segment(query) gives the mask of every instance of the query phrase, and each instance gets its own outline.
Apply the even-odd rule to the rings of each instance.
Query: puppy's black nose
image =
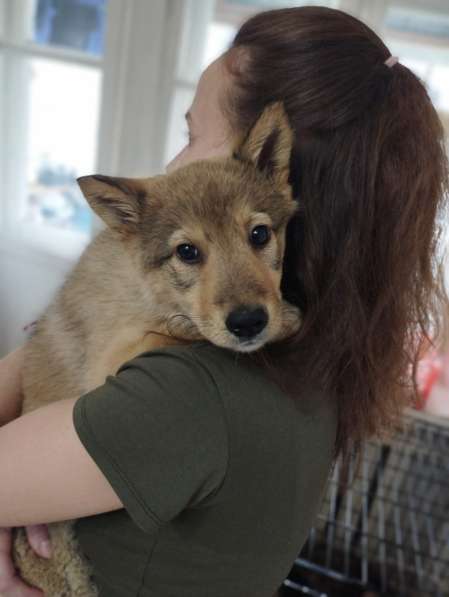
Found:
[[[230,313],[226,319],[226,327],[235,335],[239,337],[250,338],[256,335],[267,325],[268,319],[268,315],[265,309],[261,307],[253,307],[249,305],[242,305]]]

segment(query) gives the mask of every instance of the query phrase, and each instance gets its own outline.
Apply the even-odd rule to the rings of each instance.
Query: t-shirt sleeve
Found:
[[[153,532],[164,523],[171,520],[186,507],[195,507],[219,489],[226,475],[228,456],[228,442],[226,421],[218,388],[206,367],[197,358],[183,350],[176,351],[175,346],[144,353],[122,365],[115,376],[108,376],[103,385],[83,395],[74,403],[73,418],[75,429],[83,445],[110,483],[134,522],[145,531]]]

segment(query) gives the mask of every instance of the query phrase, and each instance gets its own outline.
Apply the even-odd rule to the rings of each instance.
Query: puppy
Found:
[[[299,310],[282,299],[280,290],[286,225],[297,209],[288,181],[292,134],[282,104],[276,103],[267,108],[246,136],[236,141],[232,157],[197,161],[166,175],[138,179],[91,176],[81,177],[78,182],[90,206],[107,224],[87,248],[50,305],[40,318],[26,349],[25,367],[23,372],[24,413],[63,398],[76,398],[103,384],[107,375],[114,375],[122,364],[143,352],[162,346],[206,340],[233,351],[248,352],[258,350],[267,343],[282,339],[297,331],[301,322]],[[91,580],[88,566],[78,548],[71,521],[49,524],[53,556],[50,560],[38,558],[29,547],[23,529],[15,530],[14,559],[22,577],[31,584],[42,589],[47,597],[92,597],[98,593]]]

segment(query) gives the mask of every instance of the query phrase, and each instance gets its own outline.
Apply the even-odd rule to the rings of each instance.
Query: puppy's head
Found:
[[[215,344],[238,351],[247,352],[258,349],[266,343],[293,333],[299,326],[299,311],[282,300],[280,290],[286,225],[297,208],[288,181],[292,134],[282,104],[272,104],[263,113],[246,137],[237,141],[232,157],[195,161],[167,175],[143,179],[115,178],[100,176],[81,177],[78,182],[90,206],[123,241],[125,249],[132,251],[139,264],[141,274],[152,298],[152,307],[166,322],[169,332],[188,339],[203,337]]]

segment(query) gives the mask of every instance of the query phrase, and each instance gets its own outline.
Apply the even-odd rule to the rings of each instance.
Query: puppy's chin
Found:
[[[235,348],[233,349],[238,352],[247,353],[256,351],[263,347],[266,343],[265,341],[259,342],[253,341],[255,342],[249,342],[241,343]]]
[[[256,351],[266,344],[269,339],[263,334],[254,338],[246,340],[240,340],[235,336],[228,334],[218,337],[216,336],[212,339],[207,338],[209,341],[217,346],[238,352],[246,353]]]

